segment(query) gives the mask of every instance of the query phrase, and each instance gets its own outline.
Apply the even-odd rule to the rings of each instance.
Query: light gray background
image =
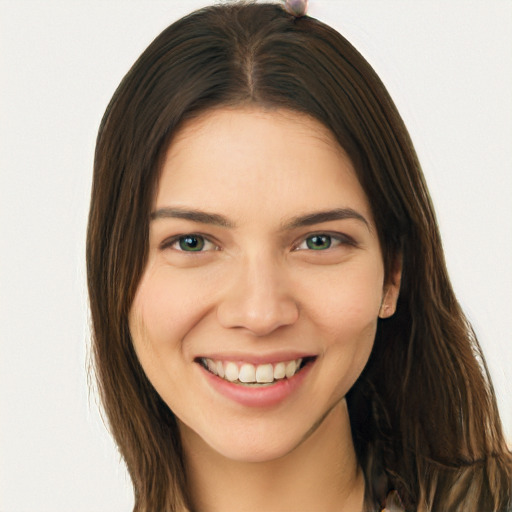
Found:
[[[84,241],[95,136],[104,109],[121,78],[149,42],[174,19],[207,2],[166,0],[82,1],[0,1],[0,429],[0,510],[4,512],[110,512],[130,510],[132,500],[129,480],[99,414],[94,393],[88,392],[87,371],[88,316],[84,266]],[[311,0],[309,13],[340,29],[372,63],[391,91],[415,141],[437,210],[453,285],[481,340],[495,385],[508,439],[512,442],[512,205],[512,2],[504,0],[359,1]]]

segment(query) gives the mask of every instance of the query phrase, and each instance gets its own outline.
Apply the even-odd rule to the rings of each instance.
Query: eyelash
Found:
[[[308,250],[315,252],[321,252],[340,246],[351,246],[356,247],[357,245],[356,241],[351,237],[340,233],[322,232],[316,232],[303,237],[299,243],[293,245],[293,251]],[[210,250],[220,250],[219,246],[217,245],[207,237],[203,235],[195,233],[189,233],[176,236],[166,241],[161,244],[161,249],[173,249],[179,252],[198,253],[206,252]],[[308,246],[301,248],[302,244],[307,244],[307,241],[316,237],[324,237],[329,239],[329,246],[325,248],[313,249]],[[187,239],[197,239],[203,244],[200,249],[196,250],[193,249],[188,251],[174,246]],[[209,244],[213,245],[213,249],[205,249],[203,248]],[[334,246],[332,242],[338,242],[334,244]]]

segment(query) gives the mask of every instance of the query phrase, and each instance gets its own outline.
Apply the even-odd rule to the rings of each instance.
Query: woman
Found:
[[[506,511],[511,501],[512,457],[505,444],[492,388],[479,345],[455,298],[446,271],[438,230],[428,192],[408,132],[382,83],[362,56],[337,32],[304,14],[303,4],[295,2],[285,11],[277,4],[235,4],[208,8],[181,19],[163,32],[141,56],[119,86],[105,114],[98,137],[87,246],[88,277],[98,381],[112,431],[129,470],[135,490],[135,510],[328,510]]]

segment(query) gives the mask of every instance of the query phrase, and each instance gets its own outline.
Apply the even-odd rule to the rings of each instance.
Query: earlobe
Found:
[[[388,295],[389,294],[386,294],[383,299],[379,312],[379,318],[383,319],[391,317],[395,312],[396,308],[396,300],[391,301]]]
[[[391,317],[395,312],[400,290],[401,277],[402,273],[402,257],[398,256],[395,261],[391,275],[390,275],[387,283],[384,287],[381,305],[378,316],[382,319]]]

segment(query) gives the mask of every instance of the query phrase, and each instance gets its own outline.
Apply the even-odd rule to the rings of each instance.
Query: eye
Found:
[[[324,250],[330,248],[332,243],[332,238],[328,235],[321,234],[317,235],[313,235],[307,238],[306,238],[305,242],[308,249],[315,250]]]
[[[194,234],[187,234],[176,237],[169,241],[163,244],[163,248],[171,248],[178,251],[185,252],[202,252],[206,251],[217,250],[218,248],[215,244],[204,237],[205,236]]]
[[[295,248],[295,250],[303,250],[322,251],[343,245],[355,245],[354,240],[347,236],[340,234],[332,235],[334,234],[321,233],[317,233],[308,236],[299,243]]]

